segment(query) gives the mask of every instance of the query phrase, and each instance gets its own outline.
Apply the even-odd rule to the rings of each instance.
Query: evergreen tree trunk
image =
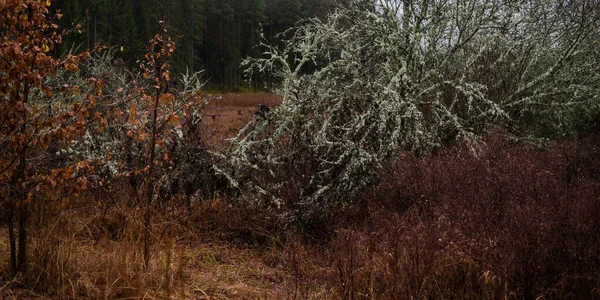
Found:
[[[220,55],[220,59],[219,66],[220,64],[219,77],[219,85],[221,90],[223,89],[224,69],[224,64],[223,43],[223,12],[221,12],[220,15],[220,34],[219,43]]]
[[[204,26],[204,44],[205,56],[204,61],[205,73],[208,77],[210,74],[210,68],[208,52],[208,24],[207,20],[208,16],[208,13],[205,7]]]
[[[269,45],[272,46],[273,42],[273,18],[272,13],[271,11],[269,18],[270,34]]]
[[[237,43],[239,54],[240,60],[242,56],[242,44],[241,40],[242,30],[242,21],[243,7],[244,6],[240,5],[240,9],[238,13],[238,39]],[[240,86],[240,79],[239,81],[240,76],[239,71],[235,71],[235,80],[236,90],[240,91],[239,90]]]

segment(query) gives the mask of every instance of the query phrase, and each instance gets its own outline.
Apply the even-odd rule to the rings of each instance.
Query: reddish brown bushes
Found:
[[[432,157],[418,158],[407,154],[383,172],[383,180],[378,186],[365,193],[360,201],[349,211],[357,229],[339,231],[330,252],[336,270],[331,276],[338,293],[345,298],[494,298],[507,297],[533,299],[537,297],[579,299],[600,297],[600,160],[598,154],[600,135],[596,134],[577,141],[554,142],[549,150],[537,150],[513,145],[500,133],[487,138],[478,158],[464,151],[447,151]],[[362,220],[359,226],[354,222]]]

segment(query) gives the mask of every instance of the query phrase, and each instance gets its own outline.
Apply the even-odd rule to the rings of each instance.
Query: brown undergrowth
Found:
[[[222,198],[213,198],[189,207],[175,199],[163,205],[173,208],[153,212],[153,233],[150,266],[145,270],[143,258],[143,212],[134,206],[118,203],[107,209],[89,207],[87,211],[76,210],[65,211],[49,220],[38,220],[31,241],[31,258],[28,270],[12,280],[4,271],[0,293],[4,298],[25,299],[255,299],[287,299],[296,293],[304,298],[313,298],[328,292],[318,284],[299,283],[298,278],[307,271],[300,269],[298,260],[306,258],[309,252],[299,251],[302,247],[295,234],[278,231],[269,211],[263,209],[234,205]],[[3,255],[1,264],[5,267],[8,258]],[[7,244],[2,239],[1,248]]]
[[[6,232],[0,238],[0,298],[31,299],[404,299],[600,299],[600,186],[599,133],[555,142],[544,150],[513,143],[501,132],[486,137],[476,156],[459,146],[424,158],[405,153],[381,171],[381,183],[363,192],[355,202],[326,222],[325,235],[314,232],[298,233],[298,229],[282,225],[273,208],[216,195],[209,199],[179,198],[159,201],[153,212],[152,253],[149,267],[145,270],[142,254],[143,213],[125,184],[115,185],[110,193],[91,190],[68,208],[56,207],[38,212],[31,218],[30,262],[27,271],[12,279],[7,273],[8,258]]]
[[[435,156],[419,158],[407,153],[382,172],[383,182],[362,195],[347,213],[345,223],[337,232],[327,251],[331,261],[329,281],[340,298],[350,299],[600,299],[600,162],[599,157],[600,133],[585,138],[555,142],[548,150],[531,149],[511,144],[503,134],[495,134],[487,138],[479,156],[475,157],[463,150],[445,151]]]
[[[227,94],[215,95],[211,96],[210,101],[203,111],[202,131],[202,136],[209,146],[215,148],[225,148],[230,145],[225,139],[234,137],[240,129],[244,127],[255,116],[254,114],[257,110],[259,104],[264,104],[271,108],[281,103],[280,97],[270,93],[246,93],[242,94],[228,93]]]

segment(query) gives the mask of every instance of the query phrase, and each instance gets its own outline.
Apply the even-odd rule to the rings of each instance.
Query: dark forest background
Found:
[[[277,36],[293,26],[301,19],[313,17],[323,17],[335,7],[334,0],[130,0],[57,0],[57,7],[65,17],[60,21],[63,28],[74,28],[79,25],[81,34],[74,30],[66,39],[59,51],[63,54],[74,48],[91,49],[98,44],[119,47],[118,57],[131,66],[145,53],[144,42],[160,30],[158,20],[164,20],[169,33],[178,46],[177,53],[171,62],[174,74],[204,70],[209,89],[236,91],[249,87],[243,80],[240,64],[245,57],[259,55],[257,46],[261,41],[261,32],[266,44],[278,44],[283,36]],[[257,82],[253,88],[263,88],[268,81],[268,77],[261,82]]]

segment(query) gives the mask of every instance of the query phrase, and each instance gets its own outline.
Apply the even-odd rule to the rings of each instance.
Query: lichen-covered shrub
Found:
[[[83,159],[95,163],[97,170],[87,178],[102,181],[99,185],[106,185],[115,181],[126,181],[136,195],[144,183],[143,176],[148,167],[148,152],[145,146],[148,142],[148,133],[153,109],[141,95],[152,88],[142,73],[129,71],[123,64],[114,59],[114,49],[109,49],[90,59],[82,68],[82,72],[101,81],[103,93],[94,100],[98,103],[90,114],[99,116],[100,122],[88,125],[82,137],[73,141],[70,146],[52,154],[58,159],[66,161],[77,161]],[[198,191],[205,192],[219,184],[219,178],[215,177],[211,168],[212,160],[200,135],[201,112],[208,100],[202,91],[203,83],[200,72],[192,74],[181,74],[177,80],[172,80],[164,91],[172,98],[169,114],[160,124],[162,141],[155,151],[166,171],[156,174],[158,195],[168,199],[176,194],[192,195]],[[54,80],[71,85],[82,86],[82,93],[70,95],[75,99],[85,94],[86,79],[82,76],[59,76]],[[65,103],[72,99],[63,99]]]
[[[570,132],[577,121],[598,111],[599,94],[597,54],[598,16],[596,7],[566,7],[552,1],[532,1],[527,5],[509,1],[406,1],[365,2],[335,11],[324,21],[316,19],[307,20],[289,33],[291,37],[281,50],[264,44],[264,56],[245,61],[250,76],[260,73],[272,73],[279,81],[277,92],[283,99],[282,105],[263,118],[256,118],[232,140],[234,146],[228,156],[232,168],[220,170],[228,175],[233,185],[253,190],[275,205],[285,207],[284,215],[297,222],[327,215],[332,209],[342,207],[360,190],[376,179],[375,173],[381,163],[403,150],[424,153],[457,140],[466,140],[475,146],[479,135],[493,126],[505,126],[518,135],[530,135],[549,130],[554,134]]]

